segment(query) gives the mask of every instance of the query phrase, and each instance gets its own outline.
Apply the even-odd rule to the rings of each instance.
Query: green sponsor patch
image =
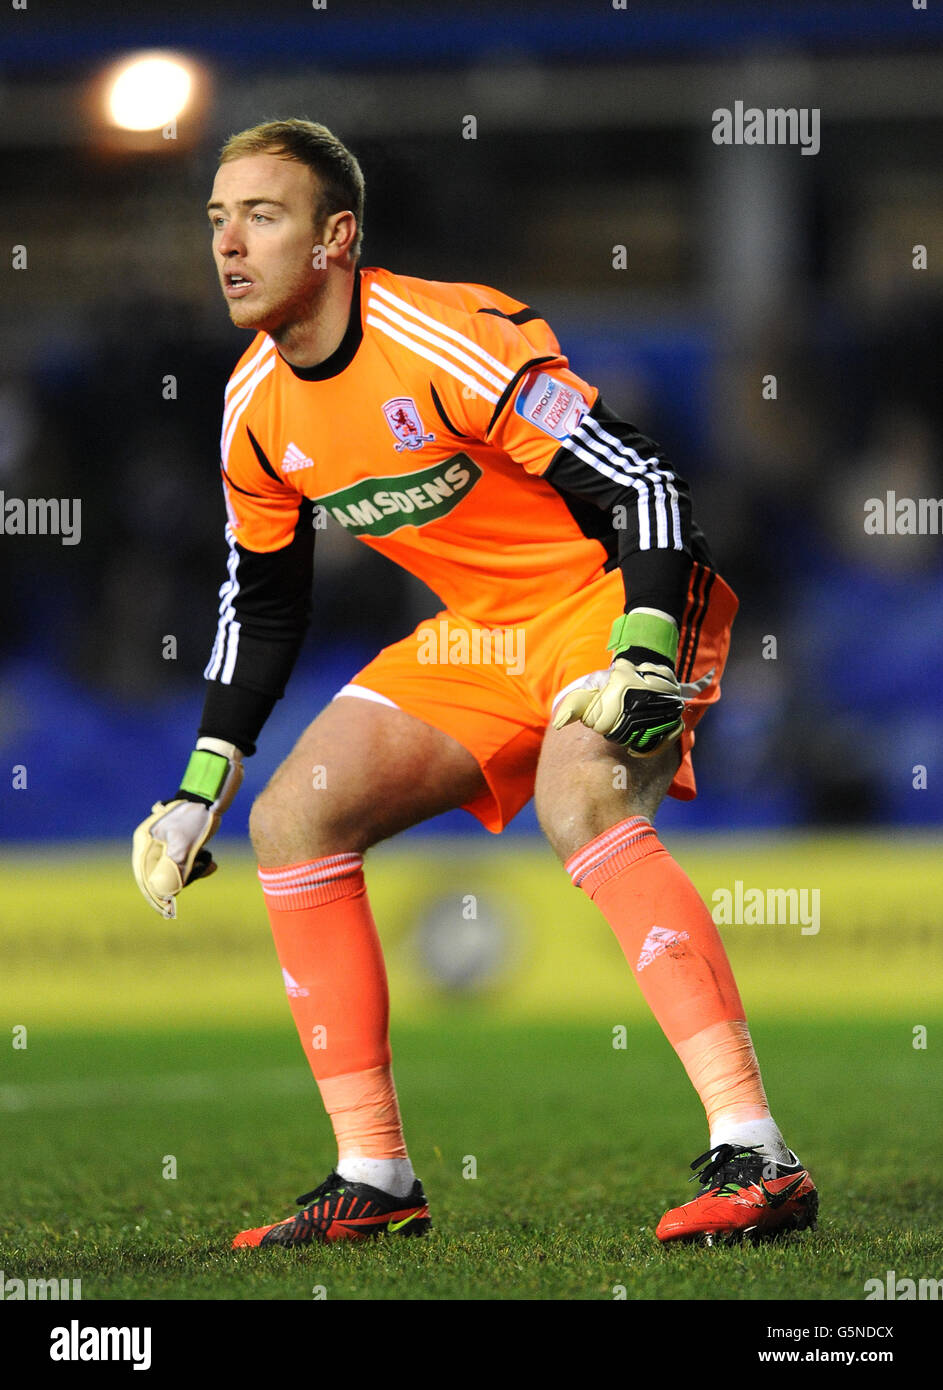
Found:
[[[423,526],[448,514],[482,477],[481,468],[465,454],[459,454],[425,469],[391,478],[369,478],[318,499],[338,523],[355,535],[386,536],[405,526]]]

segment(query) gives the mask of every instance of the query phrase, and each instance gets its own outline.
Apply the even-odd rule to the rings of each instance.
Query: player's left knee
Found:
[[[561,757],[559,743],[555,752],[549,750],[539,769],[535,789],[535,807],[541,829],[560,859],[565,861],[595,838],[627,818],[640,815],[651,822],[677,770],[680,753],[674,745],[652,759],[630,759],[618,750],[604,750],[601,757],[595,744],[586,750],[589,756]]]
[[[535,805],[540,828],[561,862],[565,862],[591,835],[587,836],[584,821],[577,808],[571,807],[564,809],[537,801]]]
[[[564,862],[593,839],[622,820],[634,815],[643,815],[650,820],[655,811],[646,801],[638,800],[624,792],[620,795],[608,795],[590,786],[582,786],[577,783],[566,790],[564,794],[543,796],[536,801],[538,821],[544,834],[560,860]]]

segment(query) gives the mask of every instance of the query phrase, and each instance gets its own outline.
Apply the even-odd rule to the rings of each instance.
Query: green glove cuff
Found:
[[[618,617],[613,624],[607,650],[618,652],[633,646],[642,647],[664,655],[673,665],[676,659],[679,640],[678,628],[672,620],[638,609]]]
[[[230,763],[226,756],[205,750],[195,750],[191,755],[180,785],[180,790],[205,799],[211,803],[216,801],[229,773]]]

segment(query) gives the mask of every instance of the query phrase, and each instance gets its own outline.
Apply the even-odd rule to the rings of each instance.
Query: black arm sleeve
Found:
[[[620,419],[598,399],[576,430],[556,454],[542,477],[562,493],[594,504],[605,514],[592,529],[585,525],[585,509],[570,508],[586,532],[600,539],[622,571],[626,596],[625,611],[638,607],[656,608],[669,614],[681,625],[693,560],[712,566],[705,538],[692,520],[690,489],[664,456],[659,445]]]
[[[256,740],[275,703],[282,695],[301,648],[310,620],[314,546],[313,503],[303,499],[292,541],[280,550],[263,554],[244,549],[231,535],[227,578],[220,590],[219,621],[214,645],[205,673],[208,685],[198,736],[216,737],[233,743],[248,756],[255,752]]]

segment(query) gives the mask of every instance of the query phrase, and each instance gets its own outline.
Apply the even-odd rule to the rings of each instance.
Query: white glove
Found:
[[[553,718],[553,727],[559,729],[576,720],[624,747],[631,756],[642,758],[654,755],[677,739],[683,731],[683,700],[680,686],[670,665],[646,662],[636,665],[623,657],[617,657],[613,662],[604,685],[597,689],[576,689],[563,698]]]
[[[149,817],[138,826],[133,835],[132,864],[135,878],[146,899],[166,918],[176,918],[176,896],[186,884],[215,872],[217,867],[205,845],[218,828],[223,814],[234,798],[243,778],[242,752],[232,744],[212,738],[200,738],[179,789],[188,796],[154,804]]]

